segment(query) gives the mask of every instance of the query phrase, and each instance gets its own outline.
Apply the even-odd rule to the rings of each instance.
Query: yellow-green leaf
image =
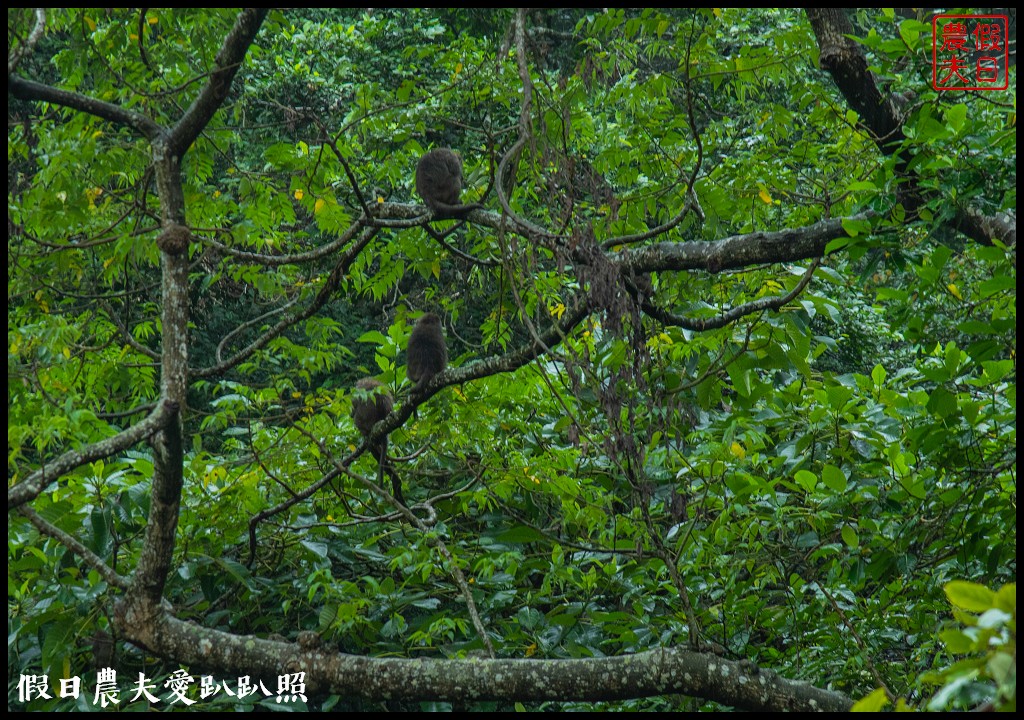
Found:
[[[884,689],[880,688],[855,703],[851,709],[854,712],[879,712],[889,703],[888,698]]]
[[[983,585],[962,581],[951,581],[945,585],[944,589],[950,602],[955,606],[968,611],[980,613],[994,606],[995,598],[995,593]]]

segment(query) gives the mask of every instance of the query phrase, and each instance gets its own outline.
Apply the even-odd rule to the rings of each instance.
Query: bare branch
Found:
[[[360,657],[212,630],[174,618],[156,607],[121,607],[121,622],[133,640],[158,653],[185,664],[217,668],[226,675],[237,674],[273,679],[285,668],[305,672],[306,691],[372,698],[454,701],[531,701],[612,700],[680,693],[750,710],[813,712],[845,712],[853,705],[850,699],[842,694],[782,678],[771,670],[677,647],[615,657],[546,660],[520,659],[432,660]]]
[[[366,228],[352,248],[340,259],[329,277],[309,306],[282,319],[261,336],[226,361],[218,361],[217,365],[192,371],[193,377],[208,377],[218,375],[233,367],[264,347],[273,339],[295,324],[312,316],[329,300],[338,287],[347,270],[359,255],[362,250],[378,232],[378,228]]]
[[[842,225],[846,222],[872,220],[876,214],[869,212],[847,218],[827,219],[806,227],[772,232],[756,232],[733,236],[712,242],[663,242],[622,252],[619,261],[625,270],[636,273],[664,270],[705,270],[711,273],[746,268],[757,264],[791,262],[822,257],[829,242],[849,235]]]
[[[820,263],[820,259],[816,259],[804,274],[793,290],[780,297],[765,297],[735,307],[712,318],[694,320],[669,313],[647,301],[642,302],[641,306],[645,313],[665,324],[696,331],[704,331],[723,327],[746,315],[764,311],[777,310],[795,299],[806,287]]]
[[[274,267],[291,264],[300,264],[332,255],[338,250],[346,245],[359,230],[368,224],[368,219],[365,215],[355,219],[349,228],[336,240],[305,252],[282,255],[272,255],[237,249],[214,239],[206,237],[197,238],[203,244],[216,249],[222,253],[246,262],[267,267]],[[214,233],[229,234],[227,229],[211,229],[193,228],[193,233]]]
[[[80,94],[59,89],[15,76],[9,76],[8,92],[11,96],[24,100],[46,102],[87,113],[114,123],[131,127],[149,140],[154,140],[160,136],[162,129],[156,122],[141,114],[128,111],[117,105],[99,100]]]

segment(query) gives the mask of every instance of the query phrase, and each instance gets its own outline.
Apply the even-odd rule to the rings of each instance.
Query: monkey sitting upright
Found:
[[[483,207],[478,203],[464,205],[460,204],[460,195],[462,187],[462,162],[459,154],[447,148],[438,148],[425,153],[418,162],[415,175],[416,190],[437,218],[463,218],[468,212]]]
[[[386,417],[393,409],[393,398],[387,387],[374,378],[363,378],[356,382],[356,392],[352,399],[351,415],[358,430],[365,437],[369,435],[376,423]],[[387,464],[387,435],[369,448],[378,463],[378,484],[383,483],[383,477]],[[400,479],[391,467],[387,467],[392,480],[394,497],[404,504]]]
[[[380,382],[373,378],[363,378],[356,382],[356,389],[364,392],[353,395],[351,415],[357,428],[364,437],[369,435],[374,425],[389,414],[393,408],[393,398],[389,390]]]
[[[419,319],[410,336],[407,346],[407,377],[419,388],[426,384],[430,379],[444,370],[447,364],[448,356],[446,345],[441,329],[439,317],[433,313],[426,313]]]

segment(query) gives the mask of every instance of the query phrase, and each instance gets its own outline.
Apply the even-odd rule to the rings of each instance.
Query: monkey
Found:
[[[358,430],[365,437],[369,435],[376,423],[386,417],[393,409],[393,398],[389,390],[380,382],[373,378],[362,378],[355,385],[357,392],[352,399],[351,415]],[[395,471],[387,463],[387,435],[370,446],[369,450],[378,462],[378,484],[382,484],[385,470],[391,475],[394,497],[404,505],[400,479]]]
[[[433,313],[425,313],[417,322],[410,336],[407,346],[407,376],[418,388],[424,386],[430,379],[444,370],[447,364],[448,356],[446,345],[441,329],[439,317]]]
[[[356,389],[364,392],[365,396],[355,395],[352,400],[351,414],[356,427],[363,436],[369,435],[374,425],[389,414],[393,408],[393,398],[391,394],[383,384],[374,378],[364,378],[356,382]]]
[[[415,175],[416,190],[436,217],[446,217],[457,218],[462,217],[472,210],[484,207],[478,203],[462,205],[459,198],[462,187],[462,161],[457,152],[447,148],[438,148],[425,153],[418,162]]]
[[[101,670],[105,668],[113,668],[115,664],[115,651],[116,649],[113,637],[106,631],[101,629],[97,629],[94,634],[91,643],[91,649],[94,661],[95,670]]]

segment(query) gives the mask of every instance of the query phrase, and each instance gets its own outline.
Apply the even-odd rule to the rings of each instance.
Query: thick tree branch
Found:
[[[9,76],[8,93],[12,96],[19,99],[30,101],[47,102],[83,112],[114,123],[132,128],[151,141],[160,136],[162,128],[151,119],[141,114],[129,111],[117,105],[92,98],[80,94],[59,89],[15,76]]]
[[[168,151],[180,157],[191,145],[220,108],[230,88],[232,80],[238,71],[264,19],[270,8],[249,8],[240,12],[232,29],[228,34],[214,60],[214,69],[208,81],[200,93],[173,128],[168,143]]]
[[[163,230],[156,242],[161,251],[162,283],[162,323],[161,396],[176,402],[176,407],[185,407],[189,379],[188,366],[188,324],[190,308],[188,293],[188,252],[191,236],[185,224],[185,203],[181,165],[181,158],[224,101],[231,82],[268,10],[249,10],[241,11],[215,59],[215,69],[207,84],[169,135],[156,138],[151,145]],[[183,483],[183,430],[181,416],[174,412],[169,421],[153,439],[154,465],[150,510],[139,561],[128,596],[138,607],[154,607],[161,599],[173,558]]]
[[[1016,222],[1014,218],[1004,213],[993,216],[985,216],[970,208],[958,208],[953,224],[955,228],[969,237],[983,244],[991,244],[991,239],[996,239],[1008,247],[1015,246]]]
[[[912,216],[924,202],[937,196],[922,190],[918,174],[909,168],[913,157],[904,143],[905,138],[902,129],[904,119],[892,97],[883,94],[869,68],[868,61],[860,45],[853,39],[854,29],[843,8],[808,8],[806,13],[819,45],[821,67],[830,74],[849,105],[858,113],[861,123],[871,134],[879,150],[886,155],[897,157],[896,171],[901,181],[898,199]],[[994,237],[1006,245],[1015,245],[1015,221],[1005,217],[988,218],[973,209],[957,206],[952,226],[980,244],[990,245]]]
[[[649,272],[653,270],[706,270],[712,272],[742,268],[757,264],[787,262],[810,258],[819,259],[830,241],[849,236],[843,227],[844,219],[830,219],[796,230],[751,233],[708,243],[661,243],[622,252],[616,257],[624,270],[633,273]],[[449,368],[435,377],[424,387],[414,389],[407,400],[376,426],[367,439],[368,444],[374,442],[401,426],[411,416],[414,409],[445,387],[504,372],[511,372],[527,364],[560,343],[591,311],[589,301],[582,300],[569,310],[540,337],[509,353],[475,361],[458,368]],[[760,310],[781,307],[806,287],[817,264],[813,264],[794,290],[780,298],[763,299],[734,309],[725,315],[732,319]],[[852,221],[870,220],[874,215],[867,213],[846,219]],[[669,324],[680,324],[675,316],[663,313]],[[644,310],[653,315],[657,309],[650,305]],[[704,329],[710,329],[714,324],[711,318]]]
[[[137,424],[107,439],[88,445],[83,448],[66,452],[50,463],[45,464],[22,481],[11,487],[8,492],[8,509],[20,506],[34,499],[51,482],[63,475],[87,463],[116,454],[149,437],[164,427],[177,413],[177,404],[164,398],[149,416]]]
[[[183,480],[183,462],[182,425],[180,415],[175,413],[163,430],[156,435],[153,442],[154,471],[149,514],[138,564],[132,578],[128,594],[154,604],[160,602],[173,559],[177,530]]]
[[[773,232],[757,232],[734,236],[711,242],[689,242],[681,243],[663,242],[622,252],[617,258],[623,269],[635,274],[661,270],[704,270],[713,273],[729,270],[736,270],[767,263],[780,263],[819,258],[824,255],[828,242],[849,236],[843,226],[844,222],[872,220],[874,213],[863,213],[851,217],[824,220],[806,227]]]
[[[369,658],[324,651],[320,649],[209,630],[177,619],[152,607],[130,606],[119,610],[128,637],[154,652],[197,667],[214,668],[226,675],[251,675],[271,679],[282,673],[304,672],[308,693],[324,692],[375,699],[461,701],[529,701],[614,700],[679,693],[749,710],[813,712],[846,712],[852,705],[850,699],[838,693],[786,679],[769,670],[677,647],[617,657],[563,660],[534,660],[522,659],[462,660]]]
[[[856,33],[843,8],[806,8],[807,15],[819,45],[819,61],[822,68],[830,73],[852,109],[858,113],[861,122],[872,134],[880,150],[887,155],[897,154],[904,139],[899,114],[894,104],[878,87],[870,70],[867,59],[860,45],[850,37]],[[900,156],[900,173],[905,176],[907,158]]]

